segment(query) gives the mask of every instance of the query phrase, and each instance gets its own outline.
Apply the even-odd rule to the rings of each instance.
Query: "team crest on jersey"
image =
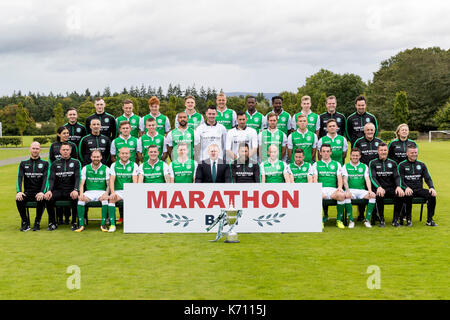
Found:
[[[104,144],[106,143],[106,140],[105,139],[101,139],[101,143]]]
[[[191,134],[189,133],[187,133],[186,136],[187,138],[191,138]]]
[[[286,117],[281,117],[280,120],[284,122],[285,120],[286,122]]]
[[[132,170],[131,166],[130,168],[129,166],[127,169],[128,172],[131,172]]]
[[[314,121],[314,117],[310,117],[309,120],[310,122]]]
[[[229,114],[225,114],[225,118],[228,119],[230,117]]]
[[[422,169],[421,168],[421,165],[417,165],[416,168],[418,170]]]
[[[187,170],[188,169],[191,169],[191,165],[187,164],[189,165],[186,165]]]
[[[379,143],[377,142],[375,142],[375,146],[378,147]]]
[[[109,118],[106,118],[104,119],[105,123],[109,123]]]
[[[336,141],[337,144],[341,144],[341,141],[339,140]]]
[[[361,174],[363,172],[363,168],[359,168],[358,170]]]
[[[130,146],[133,146],[134,144],[133,140],[132,142],[131,140],[129,143]]]
[[[74,167],[74,163],[70,163],[69,166],[70,168]]]
[[[387,164],[388,168],[392,168],[392,164],[390,163]]]
[[[370,118],[366,118],[366,122],[369,123],[370,122]]]
[[[339,123],[341,122],[341,118],[337,118],[336,120],[338,124]]]
[[[156,171],[160,171],[162,169],[160,167],[156,167]]]
[[[103,171],[101,169],[99,172],[100,175],[103,175]]]
[[[159,144],[161,140],[160,139],[156,139],[155,142]]]
[[[308,169],[305,167],[303,167],[302,170],[304,172]]]
[[[311,141],[311,137],[309,136],[307,136],[306,139],[307,141]]]
[[[78,133],[82,132],[81,131],[81,128],[77,128],[76,131]]]
[[[131,121],[132,124],[135,124],[136,122],[135,118],[134,120],[133,118]]]
[[[336,169],[335,168],[335,167],[332,163],[330,166],[331,171],[332,170]]]
[[[253,164],[251,163],[249,163],[248,167],[251,168],[253,167]]]
[[[157,120],[158,124],[162,124],[162,119],[159,119]]]
[[[42,169],[43,168],[43,164],[41,162],[38,166],[39,169]]]

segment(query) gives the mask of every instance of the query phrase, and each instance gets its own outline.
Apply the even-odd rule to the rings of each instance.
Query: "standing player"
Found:
[[[228,131],[226,139],[226,152],[228,161],[231,162],[237,159],[239,156],[238,154],[239,146],[245,144],[250,148],[249,153],[249,157],[253,162],[257,162],[258,138],[256,130],[246,125],[247,117],[245,113],[240,110],[237,114],[237,126]]]
[[[226,103],[227,102],[226,95],[222,92],[220,92],[217,96],[216,100],[217,106],[217,113],[216,120],[219,124],[223,125],[226,129],[227,130],[229,130],[236,126],[237,122],[237,116],[235,111],[227,108]]]
[[[262,130],[268,125],[264,122],[266,121],[264,115],[256,110],[257,102],[256,98],[253,96],[247,96],[245,100],[246,105],[247,109],[245,113],[247,118],[247,126],[256,130],[257,134],[259,134],[261,130]]]
[[[231,178],[231,183],[260,183],[260,172],[258,163],[256,161],[252,161],[249,157],[249,147],[246,143],[242,145],[240,145],[238,151],[239,157],[230,164]]]
[[[48,162],[40,158],[40,154],[41,148],[39,142],[33,142],[30,146],[30,159],[26,160],[20,162],[18,169],[16,187],[16,203],[21,219],[21,226],[20,231],[26,231],[30,230],[30,223],[29,218],[26,213],[26,203],[32,201],[37,201],[36,215],[33,228],[33,232],[40,230],[40,223],[45,207],[44,195],[46,187],[48,171],[49,166]],[[22,180],[23,182],[23,193],[22,190]]]
[[[270,113],[275,113],[277,116],[277,128],[283,132],[287,136],[291,131],[292,130],[291,115],[285,111],[284,111],[282,107],[283,103],[283,98],[280,96],[274,96],[273,98],[272,96],[272,101],[273,111]],[[268,125],[268,116],[270,114],[266,115],[267,123]]]
[[[159,159],[165,162],[167,155],[167,150],[165,140],[165,136],[160,134],[156,131],[157,125],[155,118],[147,118],[146,123],[146,133],[139,138],[138,144],[140,145],[140,149],[142,153],[142,158],[143,156],[142,162],[144,163],[148,161],[148,149],[150,145],[156,145],[158,149]]]
[[[219,158],[224,162],[226,157],[225,149],[226,145],[227,129],[221,124],[216,120],[217,116],[217,111],[215,106],[209,106],[206,112],[206,122],[198,127],[195,132],[195,142],[194,144],[196,159],[199,159],[199,162],[209,159],[208,148],[210,145],[215,144],[219,147]]]
[[[130,154],[130,160],[133,162],[139,162],[142,157],[142,148],[140,143],[138,143],[138,138],[130,135],[131,125],[129,121],[122,121],[120,124],[120,129],[121,135],[112,142],[110,151],[112,163],[116,161],[118,156],[119,150],[124,147],[128,147]]]
[[[101,134],[101,123],[99,119],[92,119],[90,122],[90,128],[92,133],[84,137],[80,142],[79,155],[79,159],[81,159],[83,166],[89,164],[91,160],[90,156],[93,150],[99,150],[102,155],[102,163],[109,165],[110,163],[110,158],[111,140],[106,136]]]
[[[377,121],[374,115],[371,114],[366,111],[366,100],[364,96],[358,96],[355,101],[356,112],[350,115],[347,119],[346,126],[346,130],[347,136],[350,142],[352,147],[353,147],[357,139],[364,135],[364,125],[370,122],[375,125],[375,132],[374,136],[377,136],[378,128]]]
[[[315,183],[322,183],[322,199],[332,199],[337,201],[337,215],[336,224],[338,228],[343,229],[345,227],[342,221],[344,212],[345,200],[345,194],[343,190],[342,168],[339,162],[331,159],[332,147],[328,144],[322,144],[319,150],[320,150],[321,159],[314,163],[312,167],[313,181]],[[324,222],[327,220],[327,216],[324,216]]]
[[[343,182],[345,190],[345,207],[347,211],[350,222],[349,223],[349,228],[353,228],[354,224],[351,199],[366,199],[369,201],[366,218],[364,224],[367,228],[371,228],[370,222],[372,213],[374,209],[376,201],[376,196],[374,192],[372,192],[368,166],[360,161],[361,157],[361,151],[357,148],[352,148],[350,155],[350,162],[346,164],[342,167]]]
[[[389,150],[388,157],[393,160],[398,164],[407,159],[406,152],[407,146],[411,144],[417,146],[417,144],[412,140],[408,138],[409,134],[409,126],[406,124],[401,124],[397,127],[396,134],[397,138],[389,143],[388,148]]]
[[[285,133],[277,128],[278,117],[274,112],[267,114],[267,120],[268,128],[260,132],[258,136],[258,143],[259,149],[258,153],[260,162],[266,161],[268,158],[268,150],[269,146],[275,144],[278,148],[278,154],[280,159],[284,159],[285,155],[286,155],[287,137]]]
[[[317,144],[318,142],[317,135],[307,129],[307,116],[304,114],[298,114],[296,120],[297,118],[297,130],[293,132],[289,135],[287,143],[288,153],[288,158],[290,162],[294,162],[295,149],[296,150],[300,148],[304,151],[304,161],[311,163],[315,162],[316,156]]]
[[[189,157],[188,144],[184,142],[178,143],[176,156],[170,164],[169,166],[170,170],[171,182],[174,183],[194,183],[197,167],[197,162]]]
[[[77,151],[77,147],[75,143],[69,141],[69,130],[66,126],[62,126],[57,129],[57,141],[51,144],[49,151],[49,160],[50,164],[55,161],[60,159],[61,157],[60,148],[62,143],[66,142],[72,145],[71,157],[75,159],[78,159]]]
[[[77,123],[78,117],[77,111],[74,107],[70,107],[67,111],[66,115],[68,119],[68,123],[64,124],[64,126],[68,129],[69,133],[69,137],[68,141],[73,142],[77,147],[78,148],[80,142],[83,137],[87,135],[87,131],[85,126],[78,122]]]
[[[166,162],[159,160],[159,153],[157,145],[150,145],[148,149],[148,154],[149,158],[147,162],[142,163],[139,167],[138,171],[139,173],[138,179],[138,183],[171,183],[170,169]]]
[[[203,114],[198,113],[195,108],[195,98],[192,96],[188,96],[184,98],[185,102],[185,106],[186,108],[184,112],[186,113],[188,119],[187,124],[188,128],[189,128],[195,131],[195,130],[199,125],[204,123],[204,119],[202,115]],[[179,124],[178,115],[178,113],[175,119],[175,128],[178,128]]]
[[[301,103],[302,111],[299,112],[295,114],[292,118],[292,122],[291,126],[293,130],[297,129],[297,117],[301,114],[305,115],[307,118],[307,127],[308,131],[316,134],[317,135],[319,134],[320,126],[320,121],[319,116],[315,113],[311,111],[311,100],[310,96],[303,96],[301,99]]]
[[[345,161],[347,153],[348,145],[347,141],[345,137],[337,134],[337,127],[338,129],[337,123],[335,119],[330,119],[327,123],[327,129],[328,133],[319,140],[317,145],[320,150],[321,145],[326,144],[330,145],[332,149],[331,159],[337,161],[342,165]],[[319,157],[320,159],[320,154]]]
[[[92,134],[91,121],[97,119],[101,122],[100,129],[100,133],[105,136],[109,138],[111,142],[117,135],[117,129],[116,122],[114,116],[104,111],[106,105],[104,100],[100,97],[96,98],[94,103],[96,111],[93,115],[89,116],[86,120],[86,124],[87,134]]]
[[[398,165],[398,170],[401,180],[402,187],[405,189],[405,197],[407,226],[412,226],[411,216],[412,214],[412,200],[414,196],[419,197],[424,197],[427,201],[427,226],[438,226],[433,220],[436,204],[436,193],[432,179],[426,166],[423,162],[417,160],[418,152],[416,145],[411,144],[407,146],[406,153],[407,159],[402,162]],[[428,190],[423,188],[423,181],[425,181],[429,188]]]
[[[326,102],[327,112],[322,113],[319,117],[320,121],[320,128],[318,137],[319,139],[327,134],[327,130],[326,126],[328,119],[335,119],[337,123],[338,127],[337,132],[340,135],[345,136],[346,132],[346,118],[343,114],[336,111],[337,104],[337,100],[335,96],[328,96]]]
[[[106,220],[108,217],[108,208],[110,169],[105,165],[101,161],[102,156],[99,150],[94,150],[91,154],[91,163],[83,167],[81,174],[80,193],[77,208],[78,214],[79,228],[74,231],[79,232],[84,231],[85,211],[85,204],[91,201],[100,201],[102,205],[101,210],[101,232],[108,232],[106,225]],[[111,225],[109,232],[115,232],[115,220],[110,217]]]
[[[109,185],[111,193],[109,197],[109,205],[108,212],[111,223],[115,220],[115,209],[116,203],[124,199],[124,183],[138,183],[138,164],[129,160],[130,156],[130,151],[128,147],[122,147],[119,151],[119,159],[113,163],[110,169],[110,181]],[[118,222],[123,222],[123,217],[121,217]]]
[[[310,170],[312,166],[311,163],[304,161],[305,157],[303,149],[297,148],[294,152],[294,160],[289,163],[291,174],[291,183],[309,183],[313,182],[312,172]]]
[[[289,166],[283,160],[279,160],[279,156],[278,151],[279,149],[277,145],[270,145],[268,149],[269,158],[265,161],[260,164],[261,182],[264,183],[291,183],[291,172]]]
[[[165,142],[167,153],[170,157],[171,160],[178,158],[177,153],[178,145],[181,143],[185,143],[188,147],[188,156],[190,159],[194,159],[194,130],[188,127],[188,118],[186,112],[181,112],[177,114],[178,123],[178,127],[169,132],[166,137]]]
[[[61,159],[57,160],[51,164],[48,176],[48,180],[47,191],[44,196],[44,199],[47,200],[47,209],[49,217],[49,223],[48,230],[52,231],[56,229],[57,225],[55,217],[55,202],[58,200],[67,200],[71,201],[72,206],[72,230],[77,229],[76,221],[77,203],[80,187],[81,164],[79,160],[70,157],[72,147],[69,143],[65,142],[60,146]]]
[[[388,146],[384,143],[380,143],[378,147],[378,158],[373,160],[369,164],[369,171],[372,184],[376,189],[376,205],[380,220],[380,227],[385,227],[384,208],[384,198],[394,198],[394,215],[392,224],[395,228],[400,226],[398,221],[403,202],[404,192],[401,187],[401,179],[398,173],[397,164],[392,160],[387,158],[388,152]]]
[[[116,120],[116,124],[118,129],[120,129],[120,125],[122,121],[128,121],[130,124],[131,129],[130,130],[130,134],[132,137],[139,138],[139,131],[140,117],[137,115],[133,113],[133,103],[131,100],[127,99],[123,101],[123,104],[122,108],[124,112],[123,115],[119,116]]]
[[[140,119],[139,130],[140,128],[141,136],[147,132],[146,124],[148,118],[153,118],[156,120],[157,126],[156,130],[160,135],[165,136],[167,132],[169,132],[171,128],[169,118],[166,116],[160,113],[159,108],[160,110],[160,100],[156,96],[152,96],[149,100],[149,113]]]

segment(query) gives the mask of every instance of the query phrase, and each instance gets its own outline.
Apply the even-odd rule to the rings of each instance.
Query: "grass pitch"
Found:
[[[62,226],[53,232],[46,231],[47,213],[43,216],[41,232],[19,232],[20,220],[14,201],[17,164],[0,167],[0,209],[0,247],[0,299],[261,299],[450,299],[449,276],[450,175],[450,142],[419,142],[419,159],[427,164],[433,178],[438,194],[435,219],[440,226],[436,228],[425,227],[426,206],[424,210],[424,220],[419,222],[420,205],[414,205],[412,228],[394,228],[389,225],[392,219],[392,205],[385,208],[388,227],[367,229],[359,222],[354,229],[339,230],[332,221],[328,222],[323,233],[299,234],[239,234],[241,244],[212,243],[207,240],[215,239],[215,234],[123,234],[121,225],[115,234],[100,233],[98,221],[92,221],[85,232],[78,234],[71,231],[69,226]],[[77,265],[81,272],[81,289],[69,290],[66,284],[71,274],[67,273],[67,267]],[[379,266],[381,289],[368,289],[367,281],[370,276],[367,272],[368,266]],[[90,209],[90,216],[99,215],[99,209]],[[330,212],[330,218],[336,215],[334,207]],[[30,215],[33,222],[35,214],[33,209]]]

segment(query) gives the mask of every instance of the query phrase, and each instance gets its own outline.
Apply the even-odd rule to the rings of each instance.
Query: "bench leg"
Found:
[[[421,206],[420,217],[420,221],[422,221],[422,217],[424,204],[422,202]]]

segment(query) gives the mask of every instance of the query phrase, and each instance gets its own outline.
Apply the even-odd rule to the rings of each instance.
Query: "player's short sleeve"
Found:
[[[307,174],[309,176],[313,176],[312,167],[312,166],[310,163]]]
[[[106,166],[106,179],[108,182],[111,174],[111,171],[109,167]]]
[[[116,162],[115,164],[115,162],[111,165],[110,170],[110,176],[116,176],[115,169]]]
[[[140,142],[140,137],[138,140],[137,138],[136,152],[142,153],[143,150],[142,145]]]
[[[203,125],[199,125],[194,131],[194,145],[196,145],[200,144],[202,131],[201,132],[201,127],[202,129]]]
[[[262,122],[262,126],[261,130],[263,130],[267,128],[268,128],[267,116],[263,115]]]
[[[317,166],[317,162],[316,162],[311,166],[310,170],[310,174],[312,175],[316,175],[316,176],[318,175]]]
[[[173,147],[173,143],[172,132],[174,131],[172,131],[170,132],[166,135],[164,139],[165,139],[164,144],[166,146]]]
[[[257,148],[258,146],[258,135],[256,130],[252,128],[249,128],[253,130],[250,130],[251,134],[250,133],[251,137],[251,147],[253,148]]]
[[[227,133],[226,138],[225,149],[228,150],[232,150],[231,146],[232,144],[232,140],[233,134],[235,131],[234,127],[233,129],[229,130]]]
[[[343,167],[342,165],[342,168],[341,173],[343,177],[348,176],[348,174],[345,164]]]
[[[343,166],[338,162],[337,161],[338,166],[337,173],[338,174],[342,175]]]
[[[347,139],[343,136],[343,152],[346,152],[348,149],[348,143]]]
[[[86,166],[84,166],[81,171],[81,178],[82,180],[86,180]]]
[[[285,162],[283,160],[284,167],[283,174],[288,174],[292,175],[292,172],[289,165]]]
[[[171,129],[171,127],[170,122],[168,117],[166,117],[165,127],[165,131],[166,133],[170,131]]]
[[[313,148],[317,149],[318,147],[318,138],[316,134],[314,132],[314,140],[312,148]]]
[[[174,127],[177,128],[179,127],[178,116],[178,114],[177,114],[174,121]]]
[[[144,173],[143,168],[143,164],[141,164],[138,168],[138,175],[143,175]]]
[[[236,111],[233,110],[232,113],[232,125],[234,128],[237,124],[237,115]]]
[[[262,130],[258,135],[258,145],[261,146],[262,146]]]
[[[146,117],[141,117],[139,121],[139,130],[143,132],[145,132],[145,122],[144,118]]]
[[[290,115],[288,115],[287,130],[291,130],[292,129],[296,127],[294,126],[292,126],[292,116]]]
[[[195,177],[196,176],[196,172],[198,167],[198,162],[194,160],[194,171],[193,176]]]
[[[285,147],[287,144],[287,135],[283,132],[282,131],[283,136],[282,145],[282,147]]]
[[[320,116],[318,115],[316,123],[316,131],[319,131],[320,129]]]
[[[134,163],[133,171],[132,176],[137,176],[139,173],[139,165],[136,163]]]
[[[169,174],[171,178],[174,178],[173,163],[172,161],[169,166]]]
[[[287,139],[287,148],[289,149],[293,149],[292,134],[290,134]]]
[[[166,162],[163,162],[163,168],[164,176],[169,175],[171,174],[171,170],[169,166]]]
[[[264,162],[261,162],[260,165],[260,173],[261,175],[265,175],[264,164]]]
[[[365,168],[364,175],[365,178],[368,177],[370,178],[369,169],[367,165],[365,164],[364,163]]]
[[[111,144],[110,150],[110,154],[115,156],[116,155],[116,151],[115,140],[113,140],[113,142]]]
[[[321,138],[319,139],[318,139],[316,147],[320,150],[321,147],[323,143],[322,138]]]

